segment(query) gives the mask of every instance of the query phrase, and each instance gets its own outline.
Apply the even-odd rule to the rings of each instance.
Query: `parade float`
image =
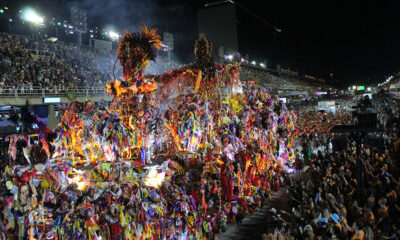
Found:
[[[27,130],[10,137],[9,165],[5,169],[6,204],[3,208],[4,216],[9,216],[4,227],[7,234],[35,239],[209,239],[221,231],[225,231],[229,222],[237,221],[261,206],[272,191],[279,189],[285,169],[294,162],[295,155],[293,144],[295,137],[296,115],[287,109],[284,104],[265,90],[240,81],[241,56],[237,54],[230,64],[224,65],[215,63],[212,57],[212,44],[202,34],[195,43],[196,61],[158,76],[144,74],[147,65],[156,59],[157,51],[162,44],[156,30],[143,26],[139,32],[126,33],[120,41],[117,57],[123,69],[123,78],[106,83],[106,93],[113,96],[112,103],[72,102],[62,106],[59,125],[54,129],[55,137],[44,125],[37,121],[40,126],[33,131],[31,122],[27,124]],[[23,151],[26,162],[16,162],[19,151]],[[10,218],[18,208],[18,219]],[[31,150],[35,145],[38,150],[36,155]],[[32,159],[41,154],[44,160]]]

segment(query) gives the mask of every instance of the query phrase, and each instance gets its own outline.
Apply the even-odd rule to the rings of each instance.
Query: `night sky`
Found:
[[[266,60],[269,66],[273,67],[277,64],[287,68],[326,79],[337,86],[344,88],[353,83],[368,85],[374,82],[382,82],[385,77],[398,69],[400,61],[400,1],[336,1],[332,0],[318,1],[260,1],[238,0],[236,1],[272,25],[282,29],[280,34],[237,6],[237,20],[239,32],[239,43],[243,56],[249,54],[251,60],[261,61]],[[55,0],[36,0],[26,1],[12,0],[0,2],[7,5],[11,10],[29,5],[39,9],[47,16],[69,19],[69,7],[76,4],[88,11],[89,26],[111,27],[121,31],[126,29],[133,32],[136,27],[143,23],[152,27],[157,27],[161,32],[168,31],[175,34],[176,58],[185,63],[194,59],[193,50],[193,41],[198,37],[197,26],[197,9],[202,8],[207,1],[197,1],[177,0],[173,1],[161,0],[83,0],[77,1]],[[330,73],[334,74],[331,79]]]
[[[279,62],[284,66],[289,66],[294,69],[330,80],[330,73],[334,73],[333,81],[342,86],[351,83],[369,84],[371,82],[380,82],[384,79],[384,75],[390,74],[399,67],[400,59],[400,16],[398,12],[400,8],[400,1],[327,1],[309,1],[268,1],[268,6],[264,8],[253,6],[252,1],[243,1],[243,4],[273,24],[283,29],[282,34],[268,34],[266,29],[264,34],[258,34],[261,30],[254,30],[258,20],[239,20],[239,26],[251,26],[251,32],[246,35],[246,40],[249,44],[249,51],[270,56],[272,60]],[[265,39],[266,45],[264,50],[258,43],[262,42],[261,38]],[[253,46],[258,46],[256,50]]]

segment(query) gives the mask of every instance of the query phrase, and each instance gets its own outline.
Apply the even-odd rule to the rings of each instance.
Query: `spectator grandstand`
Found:
[[[113,70],[116,78],[121,78],[122,74],[121,68],[116,61],[116,50],[95,49],[88,46],[59,41],[53,41],[43,34],[30,35],[25,36],[6,33],[0,33],[0,56],[1,60],[0,67],[2,71],[0,81],[0,94],[16,94],[20,95],[45,92],[52,94],[67,93],[69,89],[103,89],[106,82],[114,78]],[[276,89],[296,89],[317,88],[316,84],[310,84],[309,81],[303,81],[298,78],[282,75],[273,70],[257,68],[243,63],[241,74],[241,81],[256,81],[260,86]],[[145,73],[149,74],[159,75],[171,69],[179,68],[183,65],[162,55],[156,60],[156,64],[151,64]]]
[[[269,70],[265,69],[257,68],[250,65],[242,65],[241,78],[242,81],[255,81],[261,85],[267,87],[279,89],[277,88],[295,88],[296,86],[288,78],[280,77],[277,72],[273,72]]]
[[[109,80],[111,76],[115,54],[110,52],[94,50],[84,46],[77,46],[69,43],[49,41],[46,37],[40,35],[30,36],[21,36],[2,33],[0,37],[1,44],[0,49],[2,75],[0,84],[2,88],[12,88],[21,93],[32,91],[35,88],[40,88],[55,92],[75,87],[95,87],[104,86],[104,82]]]

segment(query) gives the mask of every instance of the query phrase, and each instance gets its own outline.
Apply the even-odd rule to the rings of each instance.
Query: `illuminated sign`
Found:
[[[46,103],[59,103],[61,102],[61,98],[59,97],[46,97],[48,98],[43,98],[43,102]]]
[[[357,86],[357,90],[365,90],[365,86]]]

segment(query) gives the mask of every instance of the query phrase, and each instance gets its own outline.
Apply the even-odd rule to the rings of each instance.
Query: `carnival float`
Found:
[[[18,134],[9,136],[9,161],[5,170],[6,205],[2,205],[5,236],[32,239],[212,239],[221,231],[225,231],[230,222],[238,221],[247,214],[252,214],[269,196],[270,192],[278,189],[283,180],[282,175],[295,159],[293,144],[296,137],[296,115],[274,96],[264,89],[240,81],[241,56],[237,54],[229,65],[216,64],[212,57],[212,44],[202,35],[196,40],[194,50],[196,61],[158,76],[143,74],[150,61],[155,61],[162,43],[156,30],[143,26],[138,32],[126,33],[120,41],[117,57],[123,69],[123,78],[106,83],[106,93],[113,96],[112,103],[72,102],[61,107],[60,124],[52,131],[38,119],[29,115],[21,120],[26,127]],[[25,160],[16,160],[22,152]]]

